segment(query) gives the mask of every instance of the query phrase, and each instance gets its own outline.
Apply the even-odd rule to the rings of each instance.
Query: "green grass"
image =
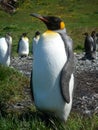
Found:
[[[17,12],[12,15],[9,14],[0,10],[0,17],[1,15],[0,24],[0,36],[4,36],[6,32],[11,32],[13,39],[13,48],[12,53],[13,55],[17,55],[16,49],[17,51],[17,46],[20,35],[24,32],[28,32],[28,36],[30,39],[30,48],[31,50],[32,39],[36,30],[38,30],[42,32],[43,33],[46,29],[45,25],[40,21],[36,19],[31,17],[30,14],[35,12],[43,15],[53,15],[61,17],[64,21],[66,25],[66,27],[68,34],[72,37],[74,44],[74,51],[76,51],[75,48],[80,45],[83,49],[84,38],[82,34],[85,32],[89,32],[90,33],[94,30],[98,32],[98,9],[97,11],[98,5],[98,1],[96,0],[73,0],[45,0],[47,1],[42,0],[38,1],[40,0],[34,1],[36,0],[26,0],[24,4],[22,4],[20,8],[17,9]]]
[[[25,0],[25,3],[21,4],[21,5],[17,10],[17,12],[11,15],[1,10],[0,11],[0,37],[4,36],[9,31],[12,35],[13,40],[12,51],[12,56],[18,56],[17,53],[17,46],[19,38],[23,32],[28,32],[28,36],[30,40],[30,49],[31,51],[32,39],[35,33],[35,31],[39,30],[42,33],[46,30],[46,26],[40,21],[30,16],[31,13],[38,13],[44,15],[53,15],[61,17],[64,20],[68,34],[72,37],[74,44],[74,51],[78,52],[82,52],[84,48],[84,38],[82,34],[85,32],[89,32],[90,33],[94,30],[98,32],[98,0],[44,0]],[[37,111],[35,107],[33,106],[19,113],[15,111],[9,111],[8,108],[8,104],[13,104],[23,100],[25,97],[23,90],[25,86],[29,86],[29,79],[24,76],[21,74],[16,70],[12,68],[8,68],[0,65],[0,130],[14,130],[12,129],[19,130],[66,130],[98,130],[98,115],[94,114],[91,118],[82,115],[78,113],[74,113],[73,110],[71,113],[66,124],[60,123],[62,122],[57,121],[57,119],[50,119],[52,120],[47,122],[47,120],[42,118],[43,117],[41,113]]]
[[[9,117],[5,118],[4,117],[0,117],[0,130],[9,130],[13,129],[18,130],[97,130],[98,128],[98,116],[95,115],[94,114],[92,118],[83,116],[80,115],[75,113],[71,113],[71,114],[67,122],[65,123],[67,124],[62,123],[56,119],[52,119],[51,117],[49,121],[49,119],[47,120],[42,118],[43,115],[42,114],[37,112],[38,111],[33,112],[33,114],[27,114],[29,115],[21,118],[14,116]]]
[[[29,87],[29,80],[28,78],[24,76],[16,70],[15,69],[6,67],[7,66],[0,65],[0,112],[2,116],[2,114],[4,115],[8,113],[9,112],[7,108],[10,104],[13,104],[18,102],[21,101],[27,97],[24,95],[24,91],[23,91],[26,86]]]
[[[37,111],[32,101],[32,105],[30,106],[27,105],[25,109],[21,110],[13,109],[9,109],[8,105],[9,106],[22,101],[26,99],[27,97],[23,91],[26,86],[29,87],[29,80],[28,78],[24,76],[16,70],[15,69],[0,65],[0,130],[14,130],[12,129],[19,130],[33,130],[31,129],[38,130],[97,130],[98,128],[98,115],[96,114],[95,114],[90,117],[84,116],[81,114],[77,113],[72,110],[70,115],[66,123],[63,123],[61,122],[57,119],[50,116],[44,116],[41,112]]]

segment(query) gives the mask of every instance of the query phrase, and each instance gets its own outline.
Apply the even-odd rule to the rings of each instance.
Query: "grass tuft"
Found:
[[[0,111],[1,115],[3,112],[3,114],[7,112],[8,106],[11,104],[13,104],[22,100],[23,100],[24,96],[25,96],[23,92],[23,88],[26,86],[29,87],[29,79],[17,71],[15,69],[6,67],[7,66],[0,65]]]

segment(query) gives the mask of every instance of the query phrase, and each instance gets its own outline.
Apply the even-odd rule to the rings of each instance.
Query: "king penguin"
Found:
[[[94,59],[92,55],[94,47],[94,41],[92,37],[86,32],[85,34],[84,32],[85,37],[84,46],[85,52],[85,56],[82,58],[83,60],[88,59],[90,60]]]
[[[43,16],[34,13],[30,15],[39,19],[44,22],[48,29],[41,35],[37,45],[37,47],[35,51],[33,65],[32,70],[31,81],[30,85],[31,85],[33,95],[36,108],[41,111],[46,113],[46,112],[50,113],[61,120],[65,122],[67,119],[70,113],[72,106],[73,95],[74,83],[74,77],[73,73],[74,67],[74,57],[72,43],[73,45],[72,39],[67,35],[64,22],[59,18],[58,17],[50,16]]]
[[[12,38],[10,34],[8,32],[5,37],[0,38],[0,64],[2,64],[8,66],[10,65],[10,58],[11,54],[12,42]]]
[[[34,52],[36,49],[37,44],[40,37],[40,33],[41,32],[37,31],[35,33],[34,39],[33,37],[32,48],[33,56],[34,54]]]
[[[27,36],[27,33],[23,33],[21,37],[20,38],[19,43],[18,41],[18,46],[17,51],[20,57],[24,57],[28,56],[29,52],[29,40]]]

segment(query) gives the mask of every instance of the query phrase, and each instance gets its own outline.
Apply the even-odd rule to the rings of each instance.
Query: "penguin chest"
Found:
[[[0,41],[0,63],[5,65],[9,66],[10,62],[10,55],[8,53],[8,45],[5,39],[6,38],[1,38]]]
[[[7,54],[8,50],[8,46],[5,40],[5,38],[1,38],[0,41],[0,57],[4,58]]]
[[[26,54],[24,53],[28,54],[29,52],[29,43],[27,41],[23,40],[21,40],[19,44],[19,53],[22,54]]]
[[[56,109],[60,107],[60,102],[63,102],[62,97],[60,91],[60,74],[63,67],[67,59],[66,53],[65,50],[64,44],[59,34],[57,34],[54,36],[55,35],[44,37],[46,36],[42,36],[39,41],[37,47],[35,51],[34,57],[33,68],[33,81],[34,97],[36,106],[41,109],[47,109],[51,110],[52,109]]]

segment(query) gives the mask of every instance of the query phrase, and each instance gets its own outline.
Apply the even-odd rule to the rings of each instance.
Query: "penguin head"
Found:
[[[90,35],[86,32],[84,33],[82,34],[86,36]]]
[[[27,33],[25,31],[22,35],[22,37],[27,37]]]
[[[12,44],[12,38],[10,33],[7,33],[5,36],[5,38],[7,42],[7,43]]]
[[[48,29],[51,30],[55,30],[64,29],[65,28],[65,24],[64,23],[60,18],[53,16],[42,16],[38,14],[37,14],[34,13],[30,15],[39,19],[44,22]]]
[[[92,37],[96,36],[96,31],[92,31],[91,34]]]

